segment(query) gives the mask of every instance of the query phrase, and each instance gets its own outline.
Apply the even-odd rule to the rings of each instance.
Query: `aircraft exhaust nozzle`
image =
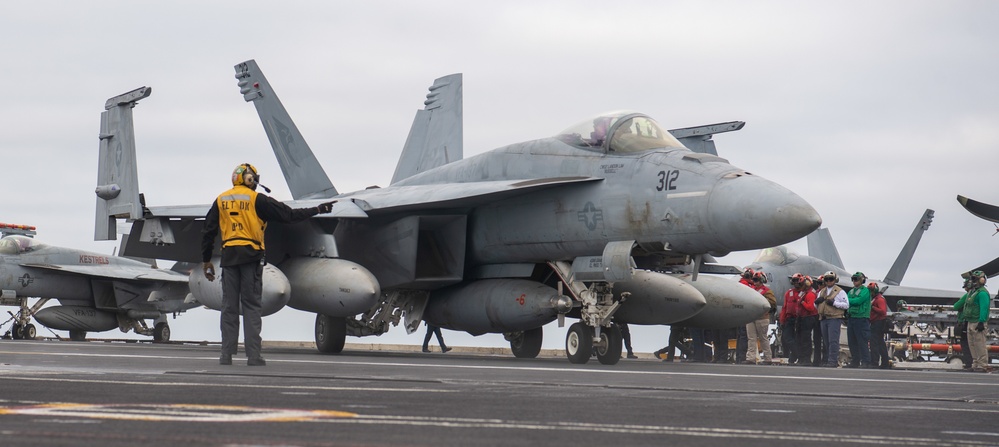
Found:
[[[354,262],[338,258],[293,258],[281,264],[280,268],[294,287],[294,292],[288,304],[292,308],[333,317],[351,317],[371,309],[378,301],[381,294],[380,285],[374,275],[364,267]]]
[[[49,328],[57,330],[79,330],[91,332],[99,332],[111,330],[120,327],[115,313],[82,306],[54,306],[42,309],[35,314],[34,318],[41,324]]]
[[[261,315],[266,316],[276,313],[288,304],[291,294],[291,286],[289,280],[281,271],[271,264],[265,264],[262,272]],[[199,303],[213,310],[222,310],[222,271],[221,267],[216,267],[216,277],[214,281],[208,281],[200,267],[192,269],[189,278],[190,292]],[[220,265],[217,257],[213,262],[216,266]]]
[[[702,293],[707,302],[706,306],[698,313],[692,317],[674,324],[707,329],[723,329],[741,326],[756,320],[769,311],[770,306],[767,300],[758,292],[751,288],[732,280],[706,275],[699,275],[696,281],[692,281],[692,274],[682,274],[675,277],[689,284]]]
[[[821,225],[821,218],[816,210],[802,198],[793,192],[769,180],[753,175],[743,175],[735,178],[723,179],[716,184],[712,192],[708,208],[709,223],[723,249],[716,252],[728,252],[761,249],[785,244],[806,236]]]
[[[557,317],[560,302],[564,304],[557,290],[539,282],[522,279],[485,279],[447,287],[432,292],[423,314],[424,319],[434,325],[448,329],[465,331],[475,335],[490,333],[519,332],[537,328],[552,321]]]
[[[688,283],[669,275],[645,270],[635,270],[632,280],[615,283],[613,290],[615,294],[626,292],[631,293],[614,315],[614,322],[644,325],[657,325],[670,324],[690,318],[697,314],[708,304],[701,292]]]

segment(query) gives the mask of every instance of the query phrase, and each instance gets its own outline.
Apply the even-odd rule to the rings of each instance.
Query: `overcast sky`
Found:
[[[469,156],[514,142],[549,136],[596,113],[621,109],[642,110],[669,129],[734,120],[748,122],[743,130],[715,137],[719,153],[735,165],[784,185],[811,202],[831,231],[847,269],[882,278],[926,207],[937,212],[904,280],[905,285],[952,289],[960,286],[960,273],[997,257],[993,225],[964,212],[955,199],[957,194],[999,204],[995,177],[999,151],[999,3],[991,1],[701,2],[637,1],[377,2],[271,2],[241,1],[0,2],[0,87],[0,150],[3,154],[1,222],[35,224],[43,242],[110,253],[116,244],[93,242],[99,115],[106,99],[144,85],[154,90],[135,110],[140,186],[150,205],[207,203],[228,186],[232,168],[243,161],[255,164],[276,198],[291,199],[254,108],[239,95],[232,65],[255,58],[340,192],[388,184],[413,117],[434,78],[457,72],[464,73],[464,155]],[[312,339],[312,315],[286,310],[265,320],[265,339]],[[218,339],[217,313],[199,310],[172,322],[175,339]],[[664,345],[665,328],[639,329],[635,349],[648,352]],[[501,336],[471,337],[445,331],[452,344],[505,346]],[[376,342],[420,342],[397,328]],[[545,347],[562,347],[565,330],[549,330]],[[755,251],[720,259],[740,266],[751,262]],[[790,246],[805,253],[804,240]]]

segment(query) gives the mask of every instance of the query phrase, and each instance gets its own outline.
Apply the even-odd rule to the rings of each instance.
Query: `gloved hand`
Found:
[[[319,214],[326,214],[331,212],[333,204],[337,202],[336,200],[333,201],[320,204],[317,208]]]
[[[825,303],[825,298],[820,297],[815,300],[814,303],[816,306],[822,304],[824,301]]]
[[[984,322],[978,322],[976,329],[978,331],[984,331],[985,329],[985,327]]]
[[[205,276],[210,282],[215,280],[215,272],[213,264],[210,262],[203,262],[203,271]]]

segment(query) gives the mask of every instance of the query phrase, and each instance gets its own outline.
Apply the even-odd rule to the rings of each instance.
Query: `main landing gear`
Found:
[[[321,352],[327,354],[336,354],[342,352],[345,344],[346,330],[346,319],[342,317],[334,317],[322,314],[317,314],[315,325],[315,340],[317,349]]]
[[[518,358],[536,358],[541,351],[543,339],[543,327],[537,328],[522,332],[504,334],[505,338],[510,342],[512,353]]]
[[[566,353],[570,362],[576,364],[586,364],[595,352],[600,363],[606,365],[614,365],[620,360],[622,348],[622,337],[620,329],[617,324],[611,323],[609,327],[591,327],[579,322],[570,325],[566,338]]]

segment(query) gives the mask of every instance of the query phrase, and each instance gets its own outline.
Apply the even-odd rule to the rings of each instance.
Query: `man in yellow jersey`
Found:
[[[331,212],[334,201],[322,204],[317,207],[294,209],[270,197],[256,192],[259,176],[256,168],[247,162],[236,167],[232,175],[233,188],[220,194],[205,218],[202,245],[203,271],[209,282],[215,279],[215,271],[211,259],[217,234],[221,231],[222,243],[221,258],[223,297],[220,321],[222,340],[220,365],[232,365],[232,355],[236,353],[239,328],[239,313],[242,306],[245,351],[248,366],[262,366],[267,363],[261,356],[261,316],[262,270],[265,262],[264,232],[268,221],[290,223],[300,221],[316,215]]]

